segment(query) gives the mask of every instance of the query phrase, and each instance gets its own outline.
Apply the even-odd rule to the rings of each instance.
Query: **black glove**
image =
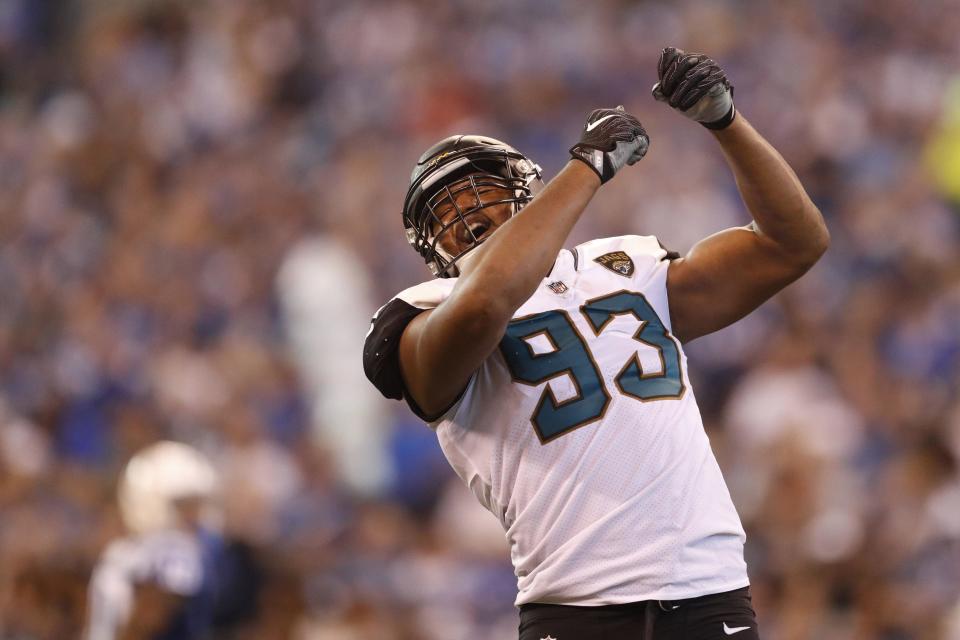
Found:
[[[623,106],[619,106],[615,109],[595,109],[588,118],[580,141],[569,150],[573,158],[583,161],[597,173],[602,183],[606,183],[625,165],[633,165],[644,156],[649,146],[649,138],[642,125],[635,117],[625,112]]]
[[[658,65],[658,81],[653,88],[653,95],[656,100],[665,102],[685,115],[710,129],[723,129],[733,122],[736,112],[733,101],[733,87],[717,63],[703,54],[690,53],[668,46],[661,53]]]

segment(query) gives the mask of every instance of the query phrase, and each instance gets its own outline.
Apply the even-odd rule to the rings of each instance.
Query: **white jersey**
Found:
[[[671,334],[666,282],[668,256],[655,237],[625,236],[592,241],[562,252],[537,291],[517,310],[498,349],[484,361],[457,402],[431,424],[450,464],[482,504],[498,518],[505,530],[518,583],[517,605],[532,602],[590,605],[618,604],[653,599],[676,600],[737,589],[748,585],[743,549],[745,535],[705,433],[687,373],[687,359],[679,342]],[[377,313],[366,347],[379,349],[375,356],[394,358],[399,334],[415,314],[441,304],[455,286],[456,279],[437,280],[407,289]],[[387,365],[378,368],[370,352],[367,375],[387,394],[398,390],[382,383]],[[400,306],[408,311],[402,320],[391,322],[385,315],[397,317]]]
[[[93,572],[89,592],[89,611],[85,640],[112,640],[120,636],[132,613],[136,584],[150,583],[169,593],[185,597],[193,596],[201,587],[204,573],[201,548],[195,537],[179,531],[168,530],[123,538],[110,543]]]

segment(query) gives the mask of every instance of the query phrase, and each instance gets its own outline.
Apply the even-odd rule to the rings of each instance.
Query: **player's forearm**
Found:
[[[775,242],[788,258],[808,267],[822,255],[829,243],[829,234],[820,212],[810,199],[793,170],[776,150],[739,113],[731,125],[724,129],[713,132],[733,173],[741,195],[761,234]]]
[[[582,162],[571,160],[563,170],[517,215],[507,222],[479,248],[464,267],[453,297],[481,302],[494,316],[503,316],[504,323],[531,296],[540,282],[550,270],[567,237],[601,184],[598,176]]]

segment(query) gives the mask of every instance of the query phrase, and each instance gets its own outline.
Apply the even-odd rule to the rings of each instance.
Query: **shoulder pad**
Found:
[[[405,289],[395,296],[394,300],[399,299],[414,307],[421,309],[431,309],[436,307],[448,297],[457,281],[457,278],[438,278]]]
[[[671,260],[681,257],[678,253],[665,249],[655,236],[627,235],[594,240],[578,245],[575,250],[578,255],[578,266],[581,270],[594,267],[598,265],[627,278],[633,277],[639,263],[650,264],[664,260]]]
[[[422,312],[436,307],[448,297],[457,280],[450,278],[432,280],[404,290],[377,311],[372,320],[365,342],[363,354],[363,365],[366,376],[385,397],[393,399],[405,399],[413,412],[424,420],[428,418],[408,394],[401,375],[398,350],[401,336],[409,323]]]

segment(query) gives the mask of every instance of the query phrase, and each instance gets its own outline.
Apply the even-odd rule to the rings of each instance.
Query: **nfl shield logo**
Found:
[[[567,285],[561,281],[556,281],[548,284],[549,288],[556,294],[562,294],[568,291]]]

